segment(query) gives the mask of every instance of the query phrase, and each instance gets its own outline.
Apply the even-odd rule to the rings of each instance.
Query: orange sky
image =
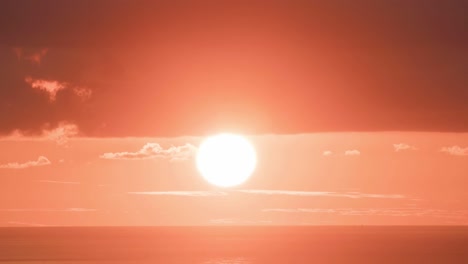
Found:
[[[61,0],[1,0],[0,5],[0,178],[0,225],[139,225],[286,224],[466,224],[468,215],[466,187],[468,171],[468,37],[466,33],[467,1],[369,1],[365,0],[343,1],[233,1]],[[240,187],[224,190],[208,185],[195,170],[193,156],[202,138],[220,132],[248,134],[258,153],[258,167],[251,179]]]
[[[289,135],[261,135],[249,137],[258,152],[258,167],[251,179],[241,186],[225,189],[212,186],[203,180],[195,168],[193,156],[201,137],[161,138],[70,138],[65,134],[60,139],[48,137],[28,138],[18,136],[1,139],[0,147],[5,150],[0,155],[0,172],[2,183],[0,198],[0,225],[174,225],[247,224],[272,224],[276,225],[297,224],[468,224],[468,214],[466,189],[468,168],[468,134],[379,132],[381,133],[336,133]],[[159,149],[156,144],[147,152],[140,151],[147,143],[157,143],[164,149],[174,146],[182,150],[156,157]]]

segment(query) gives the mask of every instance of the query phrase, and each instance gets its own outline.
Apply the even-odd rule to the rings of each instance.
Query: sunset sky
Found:
[[[244,1],[42,0],[2,0],[0,9],[0,226],[101,225],[268,225],[468,225],[468,63],[467,2],[462,0],[390,1]],[[256,149],[258,162],[252,177],[244,184],[231,188],[216,187],[204,180],[195,166],[195,154],[204,137],[223,132],[244,134]]]

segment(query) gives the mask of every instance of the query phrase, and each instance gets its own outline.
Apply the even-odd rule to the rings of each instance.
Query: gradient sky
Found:
[[[468,197],[463,187],[468,185],[468,65],[467,2],[461,0],[389,1],[212,1],[44,0],[5,0],[0,2],[0,185],[0,225],[178,225],[241,224],[468,224]],[[217,132],[235,132],[248,135],[258,152],[259,166],[248,183],[233,189],[215,188],[204,181],[195,169],[193,157],[202,138]]]

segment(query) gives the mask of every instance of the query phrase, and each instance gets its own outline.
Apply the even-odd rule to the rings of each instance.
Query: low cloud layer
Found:
[[[49,165],[52,163],[46,157],[42,156],[41,156],[35,161],[29,161],[22,163],[16,162],[4,164],[0,165],[0,169],[25,169],[27,168],[41,166]]]
[[[149,159],[162,158],[172,160],[170,161],[186,160],[193,156],[196,151],[196,147],[193,145],[187,143],[187,144],[180,146],[172,146],[167,149],[165,149],[157,143],[147,143],[139,150],[135,152],[120,152],[110,153],[112,152],[102,154],[100,157],[104,159],[127,160],[136,160]]]
[[[31,136],[27,135],[24,131],[19,130],[15,130],[9,135],[5,137],[0,138],[0,140],[10,140],[14,141],[29,140],[48,140],[56,142],[59,145],[66,146],[70,139],[80,134],[79,129],[77,125],[73,123],[65,122],[61,122],[55,127],[49,127],[42,129],[40,135],[35,136]]]
[[[438,218],[457,219],[468,219],[468,210],[448,210],[436,209],[414,208],[338,208],[334,209],[324,208],[271,208],[269,209],[263,209],[262,212],[269,213],[305,213],[328,214],[335,214],[347,216],[429,216]]]
[[[372,194],[356,192],[337,192],[315,191],[302,191],[280,190],[238,190],[237,192],[245,193],[249,194],[266,195],[284,195],[293,196],[316,197],[339,197],[356,199],[363,198],[374,198],[395,199],[401,199],[406,197],[404,195],[396,194]]]
[[[225,196],[229,194],[227,192],[217,191],[155,191],[153,192],[129,192],[129,194],[142,195],[166,196],[179,196],[198,197],[202,197],[221,196]]]
[[[372,194],[356,192],[334,192],[312,191],[303,191],[281,190],[267,190],[252,189],[248,190],[219,191],[157,191],[135,192],[129,192],[129,194],[144,195],[167,196],[184,196],[199,197],[220,196],[224,196],[237,193],[257,195],[284,195],[288,196],[309,197],[338,197],[355,199],[366,198],[389,199],[402,199],[406,197],[404,195],[396,194]]]
[[[467,156],[468,154],[468,147],[464,148],[454,145],[456,146],[447,147],[443,147],[441,150],[441,151],[451,155],[460,156]]]

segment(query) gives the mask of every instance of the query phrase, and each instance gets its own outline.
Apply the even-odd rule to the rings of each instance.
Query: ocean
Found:
[[[218,227],[6,227],[0,228],[0,260],[1,264],[12,263],[34,264],[41,263],[64,263],[68,264],[117,263],[205,264],[308,263],[326,264],[341,263],[356,264],[379,263],[422,263],[426,264],[439,263],[447,264],[456,263],[468,263],[468,227],[397,226],[322,226],[260,227],[256,226],[244,227],[216,226]]]

